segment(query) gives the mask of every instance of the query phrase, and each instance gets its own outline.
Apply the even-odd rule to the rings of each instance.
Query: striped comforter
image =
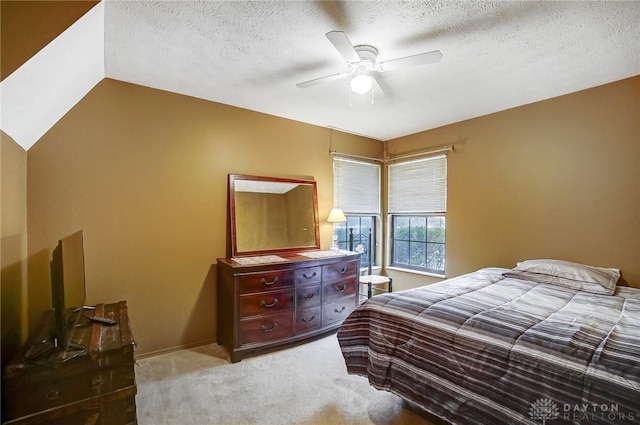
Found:
[[[611,296],[593,294],[552,285],[504,277],[508,269],[489,268],[432,285],[373,297],[356,309],[340,327],[338,338],[349,373],[366,376],[375,388],[389,391],[454,424],[541,424],[545,423],[602,424],[640,424],[640,290],[621,287]]]

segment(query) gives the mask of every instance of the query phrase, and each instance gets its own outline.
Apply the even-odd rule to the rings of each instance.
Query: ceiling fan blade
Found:
[[[329,40],[348,63],[354,63],[360,61],[360,57],[345,33],[341,31],[331,31],[325,34]]]
[[[347,73],[340,73],[311,80],[304,82],[296,84],[297,88],[304,88],[316,85],[322,83],[329,82],[345,78],[351,75],[353,73],[349,72]]]
[[[379,75],[376,71],[372,71],[370,75],[371,75],[374,81],[375,85],[379,89],[383,96],[387,96],[388,89],[387,85],[383,80],[383,79],[380,74]]]
[[[388,71],[403,68],[412,67],[436,63],[440,61],[443,56],[440,51],[436,50],[436,51],[429,52],[386,61],[378,64],[379,71]]]

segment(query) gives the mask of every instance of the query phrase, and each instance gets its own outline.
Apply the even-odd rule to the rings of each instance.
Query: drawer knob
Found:
[[[315,294],[314,293],[310,293],[308,294],[304,294],[303,297],[304,298],[308,300],[313,298]]]
[[[59,398],[60,392],[58,389],[54,389],[49,391],[45,394],[45,398],[48,400],[55,400]]]
[[[337,292],[341,293],[345,291],[347,285],[345,284],[343,284],[342,287],[333,286],[336,291]]]
[[[279,279],[276,275],[272,281],[268,281],[264,278],[261,278],[261,283],[265,285],[270,286],[276,284],[278,281]]]
[[[310,275],[305,274],[307,273],[303,273],[303,277],[307,279],[310,279],[316,277],[317,273],[315,272],[314,272]]]
[[[277,305],[278,304],[278,300],[279,299],[275,298],[272,303],[268,304],[263,300],[260,301],[260,305],[263,307],[267,308],[271,308]]]
[[[314,320],[316,316],[315,314],[313,315],[309,318],[308,319],[304,317],[302,317],[302,321],[306,323],[308,323]]]
[[[346,308],[346,306],[342,306],[340,309],[336,309],[338,308],[334,309],[335,314],[336,313],[342,313]]]
[[[261,326],[261,330],[264,332],[270,332],[277,328],[278,324],[277,322],[274,322],[272,326],[269,328],[268,328],[264,325]]]
[[[339,271],[340,274],[344,274],[346,272],[347,268],[348,267],[342,267]]]

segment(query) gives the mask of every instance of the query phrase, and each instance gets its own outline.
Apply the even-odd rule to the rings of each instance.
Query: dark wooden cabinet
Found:
[[[319,259],[299,254],[283,254],[279,256],[287,261],[267,263],[247,264],[237,262],[229,258],[218,259],[218,291],[217,295],[218,317],[217,341],[229,351],[233,363],[249,355],[261,353],[308,340],[334,331],[357,305],[358,281],[360,258],[358,254],[330,255],[323,257],[319,251]]]
[[[30,336],[21,354],[6,367],[3,376],[3,425],[34,425],[38,424],[57,425],[130,425],[137,424],[135,400],[136,390],[134,366],[134,340],[130,328],[126,302],[97,305],[95,311],[86,311],[71,335],[71,341],[85,348],[65,351],[52,348],[49,338],[53,324],[53,316],[48,313]],[[93,315],[110,318],[119,322],[113,326],[107,326],[87,321]]]

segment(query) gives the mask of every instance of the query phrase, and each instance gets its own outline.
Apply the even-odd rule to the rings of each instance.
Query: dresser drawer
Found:
[[[295,274],[296,285],[301,285],[321,282],[322,278],[322,269],[321,265],[316,267],[311,267],[297,270]]]
[[[320,305],[316,307],[301,309],[296,311],[296,333],[302,333],[320,328],[322,324],[321,318],[321,314],[322,310]]]
[[[340,322],[346,319],[349,314],[354,310],[356,306],[355,301],[353,297],[345,297],[324,305],[323,306],[323,327],[333,323]]]
[[[321,300],[321,287],[320,283],[315,285],[310,285],[300,286],[296,287],[296,308],[298,309],[310,307],[315,306],[320,304]]]
[[[47,410],[3,423],[3,425],[117,425],[137,425],[135,398],[136,392],[136,387],[128,387],[102,396],[87,398],[78,402]]]
[[[292,287],[294,284],[295,275],[293,270],[278,270],[274,271],[269,271],[247,274],[243,274],[238,277],[240,285],[239,285],[241,293],[245,293],[269,290],[273,290],[286,287]]]
[[[242,345],[267,342],[280,339],[287,338],[293,336],[293,322],[294,314],[293,311],[251,319],[247,319],[240,321],[240,344]]]
[[[358,262],[342,262],[340,263],[332,264],[323,266],[323,280],[325,281],[337,279],[341,279],[345,277],[351,276],[355,276],[358,270],[356,270]]]
[[[133,358],[131,364],[123,364],[117,367],[81,371],[82,373],[69,374],[74,371],[53,368],[45,370],[42,375],[34,375],[17,380],[8,380],[3,383],[3,388],[6,405],[6,413],[8,417],[19,417],[33,412],[36,405],[39,410],[46,410],[84,399],[104,394],[127,387],[135,385]]]
[[[286,289],[288,290],[261,292],[261,293],[241,295],[239,300],[240,306],[240,318],[259,315],[270,314],[294,309],[294,304],[293,300],[294,294],[294,289]]]
[[[344,280],[329,282],[324,282],[322,290],[323,292],[323,298],[324,302],[329,302],[336,299],[343,297],[352,295],[356,293],[358,288],[356,277],[352,277]]]

